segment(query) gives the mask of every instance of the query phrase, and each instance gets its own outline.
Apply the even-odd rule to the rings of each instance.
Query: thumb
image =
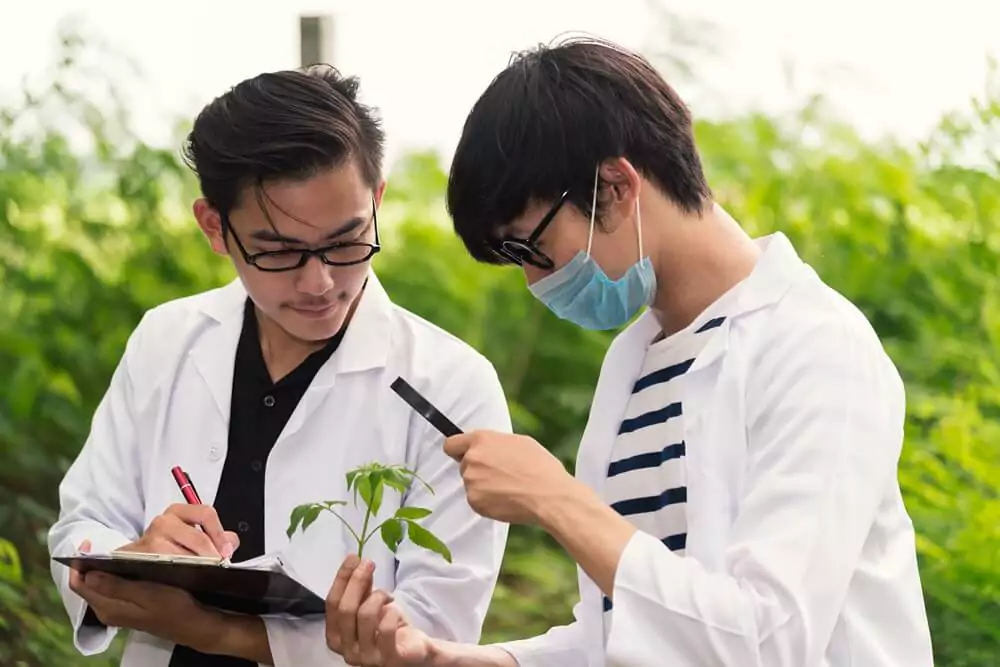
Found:
[[[78,551],[84,553],[88,553],[91,551],[92,545],[89,539],[85,539],[78,547]]]
[[[472,434],[459,434],[446,439],[444,443],[444,452],[450,457],[460,463],[471,446],[472,442]]]

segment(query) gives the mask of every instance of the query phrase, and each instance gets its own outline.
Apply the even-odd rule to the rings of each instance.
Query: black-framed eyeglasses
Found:
[[[526,240],[510,237],[503,238],[493,247],[493,251],[503,260],[519,265],[526,263],[544,270],[548,270],[554,267],[554,261],[537,247],[537,240],[549,225],[568,198],[569,191],[567,189],[558,199],[545,215]]]
[[[224,231],[229,230],[245,262],[261,271],[270,272],[278,272],[294,270],[303,267],[311,257],[315,256],[325,264],[333,266],[350,266],[365,262],[381,250],[379,239],[375,201],[372,199],[373,210],[371,219],[375,229],[375,243],[357,242],[338,242],[314,249],[289,249],[249,254],[231,226],[227,216],[223,216]]]

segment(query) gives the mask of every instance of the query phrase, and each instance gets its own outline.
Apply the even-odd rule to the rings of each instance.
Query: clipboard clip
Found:
[[[460,429],[401,377],[397,377],[391,385],[391,389],[398,395],[414,410],[423,417],[442,434],[447,438],[464,433]]]

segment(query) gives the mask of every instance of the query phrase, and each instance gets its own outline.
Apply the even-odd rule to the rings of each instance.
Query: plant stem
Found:
[[[346,520],[337,513],[330,509],[326,508],[324,509],[339,519],[349,531],[355,539],[355,540],[360,542],[360,539],[357,534]]]
[[[392,518],[386,520],[374,527],[368,535],[363,537],[361,544],[362,548],[380,529],[387,521],[392,520]]]
[[[355,533],[355,537],[358,542],[358,557],[362,558],[363,550],[368,538],[367,531],[368,526],[371,515],[371,508],[368,506],[365,516],[362,529],[361,536],[359,539]]]

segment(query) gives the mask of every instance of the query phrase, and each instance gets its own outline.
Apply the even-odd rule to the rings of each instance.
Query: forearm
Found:
[[[496,647],[465,644],[436,640],[434,644],[434,652],[431,664],[435,667],[519,667],[518,663],[511,655],[502,649]]]
[[[236,657],[267,665],[274,665],[265,624],[260,618],[253,616],[240,616],[219,613],[212,624],[213,630],[207,634],[210,638],[205,647],[199,650],[204,653]]]
[[[625,548],[637,529],[600,499],[593,491],[577,480],[567,477],[559,486],[558,492],[547,496],[545,502],[536,512],[540,525],[561,544],[606,596],[612,598],[618,565]]]

